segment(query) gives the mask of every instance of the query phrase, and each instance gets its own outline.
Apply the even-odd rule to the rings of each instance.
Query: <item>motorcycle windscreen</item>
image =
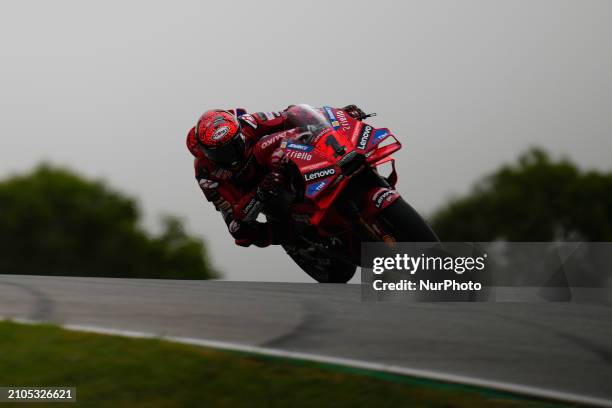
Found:
[[[325,117],[320,110],[312,106],[305,104],[300,104],[298,105],[292,105],[285,111],[286,119],[288,126],[300,129],[302,131],[317,134],[331,127]]]

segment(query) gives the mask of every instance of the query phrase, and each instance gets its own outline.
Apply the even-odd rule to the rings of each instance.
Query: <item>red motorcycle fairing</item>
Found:
[[[295,124],[303,130],[308,128],[308,131],[297,132],[293,129],[285,131],[278,148],[284,151],[286,157],[294,163],[302,177],[304,184],[304,196],[307,200],[311,225],[318,226],[322,224],[333,225],[338,223],[337,213],[329,210],[348,184],[352,176],[357,174],[366,166],[373,168],[390,161],[394,170],[387,180],[394,186],[397,179],[393,160],[390,155],[401,148],[401,144],[387,128],[375,128],[371,125],[354,119],[341,110],[329,107],[315,108],[304,105],[297,105],[288,109],[290,114],[295,113],[295,116],[307,117],[308,122]],[[380,209],[375,204],[367,206],[364,215],[368,218],[384,208],[397,198],[397,193],[385,195]],[[370,202],[374,197],[378,190],[374,189],[364,198]],[[269,140],[261,139],[260,144]]]

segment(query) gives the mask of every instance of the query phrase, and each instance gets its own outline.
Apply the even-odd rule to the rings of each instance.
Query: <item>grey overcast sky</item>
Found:
[[[1,1],[0,5],[0,177],[30,169],[42,160],[65,165],[96,177],[138,198],[146,214],[146,225],[152,229],[161,213],[184,215],[190,230],[206,238],[215,262],[229,279],[294,281],[309,280],[279,249],[235,248],[221,219],[204,200],[192,176],[192,161],[184,145],[185,134],[201,112],[209,108],[242,106],[250,110],[276,110],[298,102],[341,106],[353,102],[380,115],[371,123],[391,128],[405,145],[398,155],[401,193],[420,211],[427,215],[451,195],[464,193],[475,180],[532,145],[542,146],[557,154],[566,154],[584,167],[610,170],[612,145],[612,1],[577,0],[473,1],[190,1]]]

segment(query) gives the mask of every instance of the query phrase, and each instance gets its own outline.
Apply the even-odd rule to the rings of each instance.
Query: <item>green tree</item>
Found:
[[[148,235],[139,225],[140,213],[135,201],[108,188],[104,183],[87,180],[68,170],[43,165],[28,174],[12,177],[0,182],[0,273],[14,274],[155,278],[190,279],[207,279],[217,276],[208,260],[202,240],[188,236],[178,218],[170,217],[165,218],[161,235],[156,237]]]
[[[546,152],[536,147],[521,155],[517,163],[504,166],[479,182],[467,196],[451,200],[448,204],[433,215],[430,222],[443,241],[489,241],[499,239],[514,241],[548,241],[556,239],[577,239],[589,241],[612,241],[612,173],[602,173],[594,171],[582,171],[568,159],[552,160]]]

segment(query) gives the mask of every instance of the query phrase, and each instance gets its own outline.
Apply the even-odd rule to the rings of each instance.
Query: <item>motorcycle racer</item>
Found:
[[[241,246],[255,245],[260,247],[287,242],[291,236],[291,228],[272,222],[258,222],[257,217],[267,201],[278,193],[284,182],[283,168],[285,161],[281,151],[277,149],[281,141],[283,131],[294,128],[286,111],[247,113],[243,109],[229,110],[213,109],[205,112],[187,134],[187,147],[194,157],[195,177],[207,200],[212,203],[221,214],[236,243]],[[357,120],[363,120],[368,116],[355,105],[349,105],[341,109],[347,114]]]

